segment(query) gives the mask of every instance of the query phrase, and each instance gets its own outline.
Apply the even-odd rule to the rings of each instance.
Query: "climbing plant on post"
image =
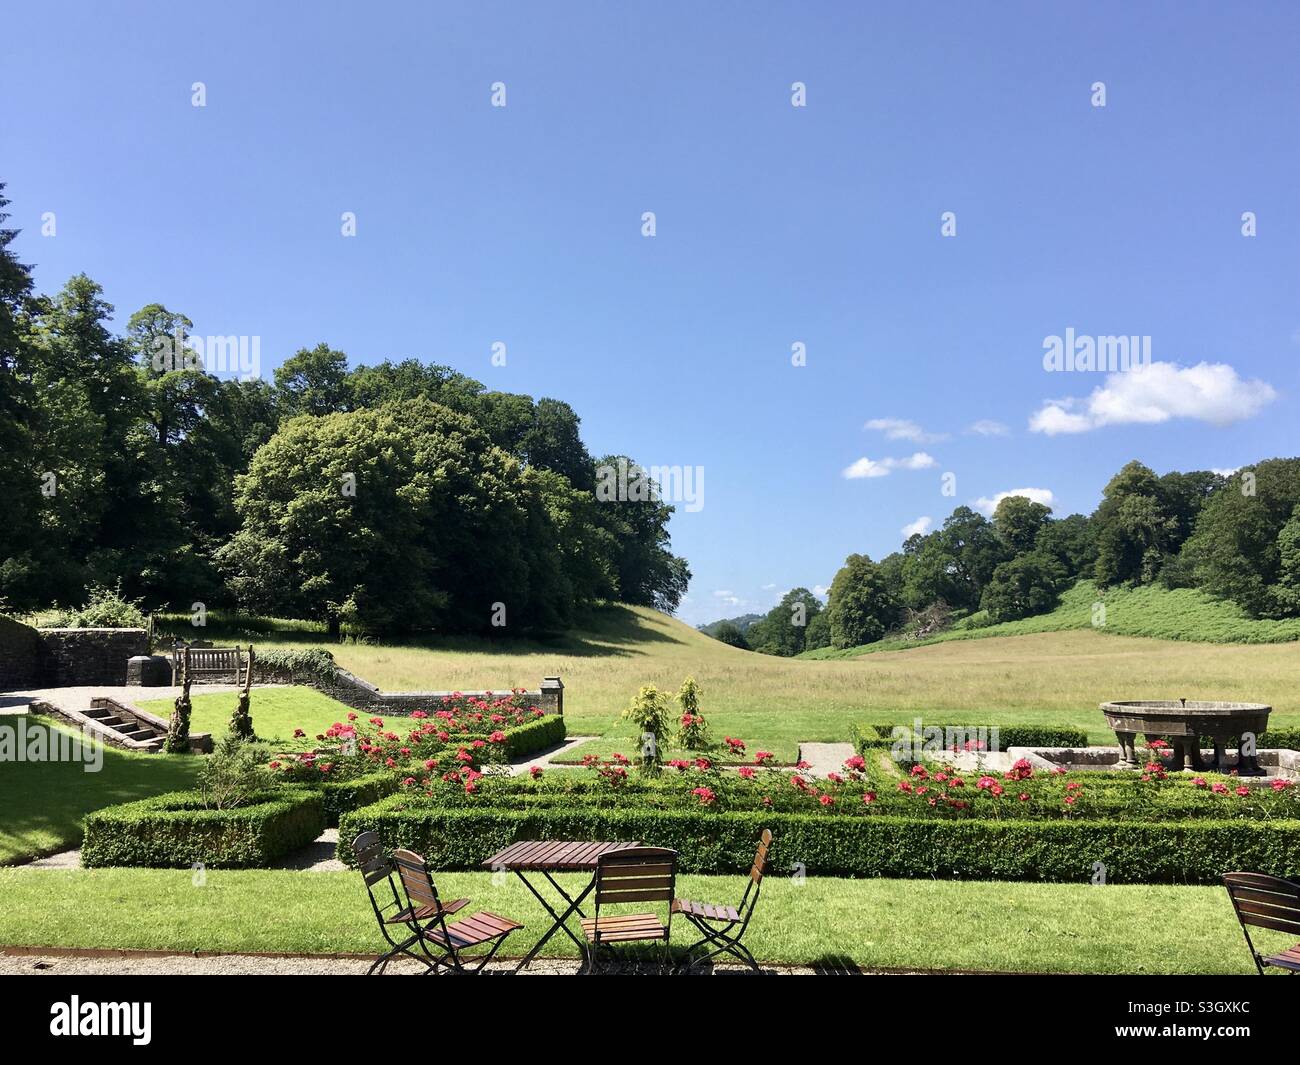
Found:
[[[229,727],[231,735],[242,741],[251,741],[256,739],[250,709],[251,683],[253,671],[254,655],[253,645],[249,645],[246,678],[239,692],[237,706],[231,718]]]
[[[164,745],[164,752],[171,754],[183,754],[190,753],[189,732],[192,707],[190,697],[191,681],[189,663],[189,646],[183,648],[180,664],[182,692],[175,700],[174,709],[169,721],[168,731]]]

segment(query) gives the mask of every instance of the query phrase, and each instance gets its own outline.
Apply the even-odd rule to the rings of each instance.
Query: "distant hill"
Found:
[[[957,622],[951,629],[928,638],[912,640],[888,636],[875,643],[845,649],[823,648],[802,653],[799,658],[820,660],[855,657],[882,651],[893,651],[949,641],[1089,629],[1102,633],[1210,643],[1280,643],[1300,640],[1300,619],[1274,620],[1248,618],[1234,603],[1216,600],[1196,589],[1166,589],[1156,584],[1132,588],[1112,588],[1099,595],[1094,582],[1083,579],[1061,597],[1060,604],[1051,612],[1001,624],[989,624],[986,613],[981,610]],[[1104,614],[1096,607],[1104,602]]]
[[[764,615],[755,613],[749,613],[734,618],[720,619],[714,622],[697,626],[697,630],[711,636],[715,636],[718,627],[728,622],[735,624],[743,635],[755,623],[763,619]]]

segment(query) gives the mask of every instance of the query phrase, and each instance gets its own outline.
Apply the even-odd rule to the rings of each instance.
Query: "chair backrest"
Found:
[[[423,857],[409,850],[399,849],[392,852],[392,859],[398,873],[404,891],[411,906],[417,909],[427,906],[437,909],[440,905],[437,892]]]
[[[384,851],[378,834],[370,830],[358,835],[353,842],[353,849],[373,907],[382,925],[386,912],[390,909],[397,910],[403,906],[392,878],[394,867]],[[388,881],[391,897],[381,901],[375,894],[375,885],[384,880]]]
[[[761,834],[754,861],[750,871],[750,879],[755,884],[760,884],[764,875],[767,862],[768,852],[773,838],[770,829],[764,829]]]
[[[625,903],[650,902],[670,902],[674,899],[677,852],[670,849],[646,847],[636,847],[604,854],[598,859],[595,889],[597,907]]]
[[[1300,884],[1266,874],[1229,872],[1222,878],[1241,923],[1270,930],[1300,935]]]

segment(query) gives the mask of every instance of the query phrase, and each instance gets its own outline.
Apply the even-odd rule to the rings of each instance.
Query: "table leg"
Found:
[[[558,914],[521,871],[516,870],[516,875],[525,885],[554,920],[554,924],[534,945],[517,966],[515,972],[520,971],[530,963],[554,934],[562,930],[582,951],[583,943],[567,926],[567,918],[576,911],[581,915],[580,903],[593,891],[595,883],[595,874],[576,899],[570,897],[554,880],[547,872],[543,874],[565,901],[569,904],[562,914]]]

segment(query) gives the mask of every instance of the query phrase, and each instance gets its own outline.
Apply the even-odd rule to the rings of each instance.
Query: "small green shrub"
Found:
[[[146,628],[147,618],[141,607],[142,600],[128,600],[122,595],[120,583],[112,589],[102,585],[92,586],[86,606],[78,608],[57,610],[48,623],[51,628]]]
[[[292,649],[272,649],[257,652],[255,668],[268,674],[285,675],[293,677],[315,677],[327,681],[336,678],[339,669],[330,651],[319,647]]]
[[[1000,750],[1005,751],[1013,747],[1084,747],[1088,745],[1087,730],[1066,726],[1047,726],[1027,724],[996,725],[954,724],[937,724],[932,726],[941,730],[946,738],[950,732],[965,732],[978,728],[985,728],[990,734],[995,727],[998,731],[998,743]],[[894,729],[903,728],[902,738],[909,743],[912,732],[911,725],[891,723],[866,723],[852,726],[850,739],[860,754],[870,749],[888,749],[899,741]]]
[[[657,772],[661,763],[661,748],[666,745],[670,732],[670,713],[667,698],[653,685],[644,685],[623,712],[622,717],[632,722],[638,730],[641,747],[640,766],[643,771],[651,773]]]
[[[265,867],[279,857],[312,843],[323,831],[326,821],[322,794],[308,789],[281,788],[254,795],[246,805],[220,810],[207,808],[200,792],[175,792],[99,810],[86,816],[81,864],[89,868],[109,866],[186,867],[199,863],[212,868]]]

